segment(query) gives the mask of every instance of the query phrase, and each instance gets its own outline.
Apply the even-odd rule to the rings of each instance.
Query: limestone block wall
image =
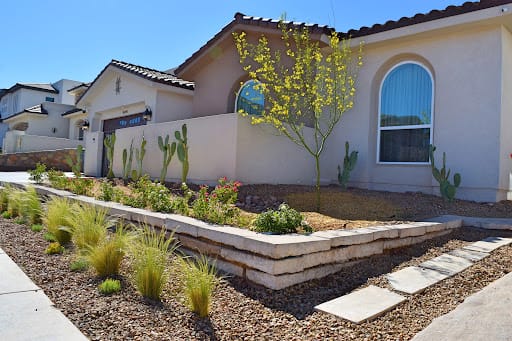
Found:
[[[57,170],[68,171],[72,170],[66,162],[67,155],[69,156],[74,160],[76,160],[76,149],[63,149],[59,150],[55,150],[31,152],[4,154],[0,155],[0,171],[22,171],[32,169],[34,169],[38,162],[46,165],[48,169],[53,168]]]

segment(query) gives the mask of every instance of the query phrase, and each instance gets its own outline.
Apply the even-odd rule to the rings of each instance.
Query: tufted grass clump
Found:
[[[39,224],[32,224],[30,228],[32,231],[37,233],[42,231],[43,229],[43,225]]]
[[[22,201],[22,210],[21,215],[26,219],[29,224],[40,224],[42,221],[42,208],[40,199],[36,191],[33,186],[28,186],[24,194]]]
[[[133,234],[127,231],[125,226],[121,223],[119,223],[116,232],[108,237],[100,241],[95,245],[90,247],[87,253],[86,258],[89,264],[96,272],[99,277],[107,277],[116,275],[119,273],[120,265],[131,242]]]
[[[10,214],[11,218],[15,218],[21,215],[22,210],[23,198],[25,191],[24,191],[17,189],[11,189],[8,194],[8,198],[7,211]]]
[[[53,197],[47,204],[47,209],[43,217],[43,222],[47,229],[61,245],[67,245],[71,240],[71,235],[70,231],[65,229],[71,227],[71,219],[74,214],[74,205],[67,198]]]
[[[215,265],[210,263],[206,256],[202,255],[196,259],[188,258],[180,258],[178,261],[181,277],[181,284],[183,293],[187,301],[189,308],[200,317],[207,317],[209,314],[213,293],[220,279],[217,275]]]
[[[0,212],[4,212],[7,211],[8,201],[9,192],[11,188],[10,185],[6,185],[4,188],[0,189]]]
[[[49,245],[44,252],[49,255],[60,254],[64,252],[64,247],[58,242],[54,242],[50,244]]]
[[[167,268],[169,256],[177,249],[178,245],[172,234],[168,239],[163,228],[159,234],[152,228],[146,225],[143,230],[136,239],[132,247],[131,252],[133,259],[133,281],[136,288],[142,296],[157,301],[159,300],[163,290],[169,279]]]
[[[57,241],[54,235],[50,232],[45,232],[43,236],[43,239],[46,241],[51,242],[55,242]]]
[[[119,280],[112,279],[108,279],[104,280],[98,287],[99,292],[104,295],[110,295],[114,293],[119,292],[121,289],[121,284]]]
[[[70,219],[70,228],[68,230],[71,234],[73,243],[79,248],[81,252],[87,253],[90,249],[95,247],[98,243],[106,238],[107,232],[107,228],[116,222],[108,218],[108,209],[100,208],[90,205],[77,205],[73,211],[73,215]]]

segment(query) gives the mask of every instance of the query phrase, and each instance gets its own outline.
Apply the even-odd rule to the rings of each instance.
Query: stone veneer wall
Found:
[[[66,157],[69,156],[74,160],[76,160],[76,149],[63,149],[59,150],[43,151],[5,154],[0,155],[0,171],[23,171],[31,169],[34,169],[37,163],[42,163],[46,165],[48,169],[52,168],[63,171],[71,171],[70,167],[66,162]]]
[[[292,234],[288,235],[268,235],[234,227],[213,225],[188,217],[172,214],[164,214],[126,206],[113,202],[103,202],[90,197],[76,195],[69,192],[33,185],[40,194],[65,196],[73,200],[109,208],[111,215],[115,215],[134,222],[144,222],[150,225],[174,231],[176,237],[184,247],[194,252],[201,252],[215,259],[219,269],[272,289],[277,290],[313,279],[327,276],[363,258],[383,253],[388,250],[407,246],[450,233],[452,229],[462,227],[462,219],[447,218],[444,222],[425,222],[344,230],[319,231],[309,235]]]

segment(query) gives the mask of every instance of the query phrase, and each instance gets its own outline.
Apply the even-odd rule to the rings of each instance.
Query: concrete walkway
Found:
[[[416,335],[412,340],[415,341],[459,341],[463,340],[482,341],[507,341],[512,340],[512,273],[509,273],[468,298],[453,311],[434,320],[427,328]]]
[[[0,340],[19,341],[23,340],[54,341],[71,341],[78,340],[82,341],[87,339],[53,304],[40,288],[36,286],[2,249],[0,251]]]

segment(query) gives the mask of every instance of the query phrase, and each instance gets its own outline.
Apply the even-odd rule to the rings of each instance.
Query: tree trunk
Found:
[[[316,176],[316,186],[315,184],[316,190],[316,212],[320,213],[321,203],[320,183],[320,164],[319,155],[315,155]]]

